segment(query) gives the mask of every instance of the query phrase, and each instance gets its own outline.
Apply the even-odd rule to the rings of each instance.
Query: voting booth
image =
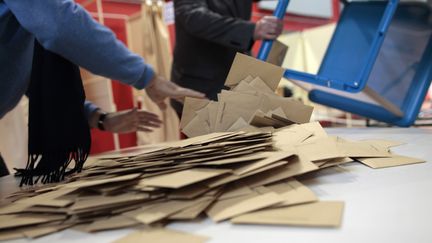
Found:
[[[388,1],[360,1],[344,2],[344,8],[318,72],[314,74],[287,69],[284,74],[286,79],[306,82],[313,85],[308,97],[314,102],[387,123],[400,126],[411,126],[416,119],[432,79],[432,7],[424,2],[405,2],[401,3],[397,0]],[[280,0],[273,15],[283,19],[289,0]],[[272,41],[264,41],[261,47],[258,58],[265,61],[272,46]]]

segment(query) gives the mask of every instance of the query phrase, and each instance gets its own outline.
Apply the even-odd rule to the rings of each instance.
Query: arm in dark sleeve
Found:
[[[223,16],[209,9],[206,0],[175,0],[175,14],[176,24],[182,25],[183,28],[189,33],[195,36],[229,47],[241,50],[249,50],[253,41],[253,35],[255,28],[255,24],[245,20],[231,17]]]

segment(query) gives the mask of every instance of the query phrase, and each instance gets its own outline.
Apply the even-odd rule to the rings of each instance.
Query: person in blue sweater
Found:
[[[0,0],[0,119],[9,111],[13,109],[21,98],[29,89],[32,72],[33,57],[37,42],[46,50],[90,71],[95,74],[119,81],[138,89],[145,89],[150,98],[162,109],[166,108],[165,98],[181,99],[187,96],[199,98],[204,98],[204,94],[188,89],[179,86],[158,76],[150,65],[146,64],[143,58],[131,52],[117,39],[112,31],[95,21],[86,10],[72,0]],[[86,103],[86,113],[91,114],[98,109]]]
[[[143,58],[131,52],[117,39],[112,31],[95,21],[82,7],[71,0],[0,0],[0,119],[14,107],[28,88],[31,73],[34,42],[36,38],[43,47],[98,75],[104,76],[121,82],[139,89],[145,88],[151,99],[162,108],[166,107],[164,101],[167,98],[181,98],[186,96],[203,97],[201,93],[182,88],[157,76],[150,65],[146,64]]]

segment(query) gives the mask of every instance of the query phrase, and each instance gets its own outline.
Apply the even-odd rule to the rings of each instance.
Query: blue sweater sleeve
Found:
[[[88,120],[89,120],[91,115],[97,110],[100,109],[100,108],[91,102],[87,100],[86,100],[84,104],[84,109],[85,115],[87,119]]]
[[[112,31],[95,21],[86,10],[72,0],[4,0],[23,28],[35,36],[40,43],[47,49],[58,54],[96,74],[120,81],[133,86],[138,89],[143,89],[154,76],[154,72],[151,66],[145,63],[141,57],[128,50],[116,37]]]

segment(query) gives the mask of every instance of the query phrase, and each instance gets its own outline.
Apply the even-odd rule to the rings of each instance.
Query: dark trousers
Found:
[[[4,176],[9,175],[9,172],[3,159],[0,154],[0,177]]]

